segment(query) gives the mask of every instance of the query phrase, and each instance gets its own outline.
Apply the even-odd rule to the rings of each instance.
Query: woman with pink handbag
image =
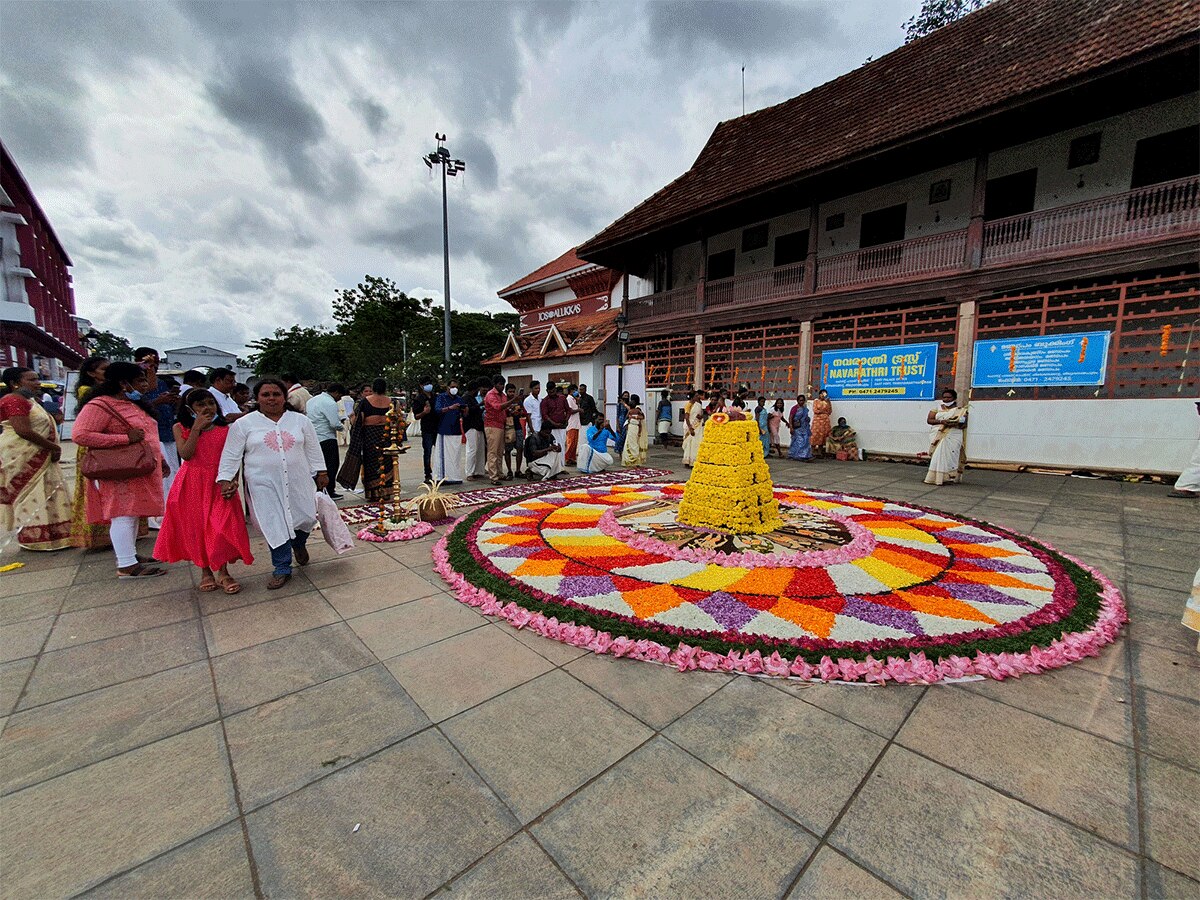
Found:
[[[140,517],[161,517],[164,512],[162,480],[168,473],[161,455],[156,420],[148,407],[141,400],[141,394],[149,385],[142,367],[130,362],[111,362],[106,370],[104,380],[79,412],[72,431],[72,441],[90,450],[85,457],[83,474],[87,479],[87,510],[89,523],[110,523],[110,537],[117,560],[118,579],[157,576],[166,573],[161,567],[142,564],[136,555],[136,541]]]

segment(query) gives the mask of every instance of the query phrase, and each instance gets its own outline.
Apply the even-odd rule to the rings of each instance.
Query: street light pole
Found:
[[[441,169],[442,185],[443,238],[444,260],[444,361],[448,377],[451,356],[450,295],[450,271],[448,231],[447,175],[453,177],[466,168],[464,160],[451,158],[450,152],[445,145],[446,135],[435,133],[435,137],[438,143],[437,149],[422,158],[429,170],[438,165]]]

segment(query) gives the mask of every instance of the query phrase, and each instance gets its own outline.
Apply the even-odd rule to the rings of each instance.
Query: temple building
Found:
[[[69,270],[72,262],[27,182],[6,147],[0,142],[0,281],[3,287],[0,297],[0,368],[19,365],[32,368],[45,379],[63,379],[67,369],[76,369],[86,354],[80,338],[80,328],[88,323],[76,316],[72,279]]]
[[[627,295],[628,361],[645,360],[650,390],[744,384],[775,399],[829,388],[836,416],[847,416],[868,453],[905,456],[928,450],[927,411],[945,386],[971,400],[967,455],[974,462],[1095,470],[1178,473],[1192,453],[1200,424],[1193,402],[1200,390],[1200,6],[1193,0],[1001,0],[796,98],[719,124],[690,169],[577,248],[579,260],[644,277],[651,286],[644,296]]]

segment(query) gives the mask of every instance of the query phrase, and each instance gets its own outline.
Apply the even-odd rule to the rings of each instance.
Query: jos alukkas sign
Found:
[[[521,332],[527,334],[560,321],[578,316],[600,312],[610,308],[610,295],[602,294],[578,299],[564,303],[525,312],[520,315]]]

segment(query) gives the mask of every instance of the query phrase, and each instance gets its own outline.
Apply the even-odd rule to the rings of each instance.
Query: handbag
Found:
[[[80,471],[87,480],[107,481],[120,481],[145,476],[160,469],[160,465],[147,442],[143,440],[126,446],[89,448],[80,465]],[[104,404],[105,410],[125,424],[128,429],[133,427],[118,411],[108,404]]]

